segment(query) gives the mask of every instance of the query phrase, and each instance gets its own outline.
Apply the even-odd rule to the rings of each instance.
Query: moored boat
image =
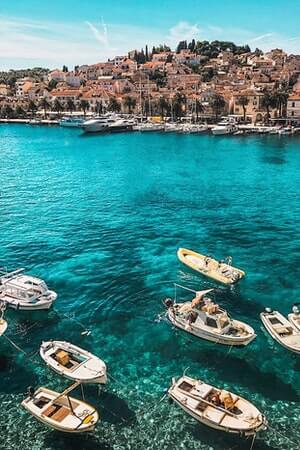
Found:
[[[7,328],[8,325],[6,320],[4,319],[5,305],[5,304],[0,302],[0,336],[2,336],[5,332]]]
[[[57,298],[57,294],[53,291],[49,290],[45,282],[39,278],[23,274],[24,269],[22,268],[11,272],[0,270],[0,300],[12,308],[18,310],[25,310],[29,311],[49,309]]]
[[[227,261],[218,261],[208,256],[203,255],[188,249],[182,248],[178,248],[177,255],[180,261],[189,267],[204,275],[217,281],[227,285],[236,283],[242,279],[245,275],[245,272],[239,269],[232,266],[232,258],[227,258]]]
[[[293,307],[292,309],[292,313],[288,314],[288,319],[295,328],[300,331],[300,312],[298,307],[300,303],[296,303]]]
[[[38,420],[46,425],[59,431],[70,433],[83,433],[93,430],[99,419],[99,415],[97,411],[94,407],[83,401],[69,396],[69,393],[77,387],[80,383],[76,383],[61,393],[51,390],[45,387],[41,387],[34,391],[30,389],[29,394],[26,399],[22,401],[21,405]]]
[[[99,358],[91,353],[72,344],[64,341],[49,341],[41,343],[40,352],[40,356],[50,368],[60,375],[74,381],[79,381],[82,383],[93,383],[104,384],[107,382],[106,367],[105,363]]]
[[[179,285],[175,285],[175,289],[179,287],[194,294],[194,298],[190,301],[182,302],[173,301],[169,299],[164,300],[167,308],[167,317],[172,324],[178,328],[183,330],[199,338],[220,344],[234,346],[245,346],[255,339],[256,335],[252,327],[238,320],[231,319],[226,311],[213,301],[208,294],[214,291],[214,289],[196,291]]]
[[[213,135],[228,135],[232,134],[239,129],[237,127],[234,123],[226,122],[228,121],[224,121],[222,122],[221,122],[212,128],[211,131]]]
[[[64,117],[60,120],[59,125],[63,127],[69,127],[76,128],[81,127],[83,123],[86,120],[81,117],[78,117],[75,116],[71,117]]]
[[[235,394],[225,390],[217,388],[202,381],[184,375],[177,380],[173,379],[172,384],[168,391],[168,395],[172,399],[186,412],[199,422],[209,427],[225,432],[239,434],[245,436],[251,436],[262,430],[267,429],[267,421],[263,414],[251,403],[247,400]]]
[[[300,331],[288,320],[280,313],[277,311],[273,311],[267,307],[266,310],[260,314],[260,317],[264,326],[274,340],[275,340],[281,345],[288,350],[295,353],[300,354]]]

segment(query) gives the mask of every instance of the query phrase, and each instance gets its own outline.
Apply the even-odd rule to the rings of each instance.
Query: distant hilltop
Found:
[[[225,41],[193,41],[181,41],[174,51],[164,44],[149,49],[147,45],[142,50],[132,50],[126,55],[119,55],[108,61],[76,66],[71,70],[66,66],[53,70],[38,68],[0,72],[0,112],[2,117],[10,117],[31,114],[41,111],[46,115],[48,111],[59,114],[65,111],[73,112],[77,110],[101,113],[108,111],[179,117],[183,115],[195,115],[199,118],[206,119],[229,113],[235,115],[244,121],[261,122],[274,118],[287,117],[293,120],[300,120],[300,55],[289,55],[279,48],[265,53],[257,48],[252,52],[248,45],[241,46]]]

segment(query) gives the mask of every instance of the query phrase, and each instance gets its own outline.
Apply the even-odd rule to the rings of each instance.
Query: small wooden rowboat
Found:
[[[267,428],[267,420],[253,404],[243,398],[224,390],[216,388],[200,380],[196,380],[184,375],[178,380],[173,379],[172,384],[168,391],[168,395],[185,411],[201,423],[215,429],[230,433],[234,433],[246,436],[254,435],[259,431]]]
[[[68,396],[69,392],[77,387],[80,383],[76,383],[61,393],[51,390],[45,387],[41,387],[36,391],[31,393],[21,404],[24,408],[38,420],[46,425],[59,431],[70,433],[82,433],[92,431],[99,419],[99,415],[96,409],[85,402]]]
[[[266,329],[274,340],[275,340],[286,349],[298,354],[300,354],[300,331],[288,320],[281,314],[277,311],[273,311],[266,307],[266,311],[261,313],[260,317]]]
[[[107,382],[106,367],[105,363],[99,358],[91,353],[72,344],[64,341],[50,341],[46,342],[43,342],[40,348],[40,356],[50,368],[60,375],[74,381],[79,381],[82,383],[95,383],[104,384]]]
[[[224,262],[220,262],[208,256],[206,256],[184,248],[179,248],[177,254],[180,261],[189,267],[195,270],[203,275],[213,279],[221,283],[229,285],[236,283],[242,279],[245,275],[245,272],[237,268],[233,267],[230,263],[231,261]]]

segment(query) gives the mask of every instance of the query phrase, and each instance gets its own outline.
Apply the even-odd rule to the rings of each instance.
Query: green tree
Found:
[[[60,113],[64,111],[64,105],[60,102],[58,98],[56,98],[54,102],[53,107],[54,111],[56,111],[60,117]]]
[[[246,115],[246,108],[249,102],[248,97],[243,95],[239,97],[238,96],[237,103],[238,105],[242,106],[243,112],[243,120],[245,123]]]
[[[53,79],[49,81],[48,86],[48,90],[51,91],[56,88],[57,84],[57,81]]]
[[[199,114],[200,114],[204,113],[205,109],[204,105],[203,105],[199,99],[196,99],[195,104],[195,108],[196,118],[197,122],[199,118]]]
[[[120,104],[115,97],[111,97],[109,101],[108,108],[109,111],[116,112],[120,112],[121,108],[121,106]]]
[[[30,111],[32,116],[34,116],[36,111],[37,111],[37,106],[33,100],[30,100],[28,106],[28,111]]]
[[[84,114],[84,116],[86,115],[86,111],[88,110],[90,106],[88,101],[84,99],[81,100],[79,105],[81,110],[83,110]]]
[[[50,105],[47,99],[47,98],[43,97],[45,98],[42,98],[39,104],[39,106],[43,109],[44,113],[44,118],[46,117],[46,113],[47,111],[50,107]]]
[[[13,109],[9,104],[6,104],[2,107],[1,112],[1,116],[5,118],[12,118],[14,114],[14,110]]]
[[[165,113],[167,114],[169,110],[169,104],[165,97],[161,96],[159,99],[159,100],[158,104],[161,118],[164,119],[165,115]]]
[[[15,113],[17,117],[24,117],[26,113],[25,114],[25,110],[19,105],[18,105],[15,110]]]
[[[75,111],[76,107],[73,99],[72,98],[68,98],[66,104],[67,110],[72,114],[73,111]]]
[[[124,100],[124,105],[127,109],[129,114],[131,114],[136,105],[136,99],[130,96],[126,96]]]
[[[275,96],[269,92],[265,92],[262,98],[261,99],[261,106],[266,112],[267,113],[266,120],[267,124],[269,122],[270,114],[270,109],[276,108],[277,104],[277,101]]]
[[[278,108],[279,116],[281,117],[286,114],[287,102],[289,94],[286,89],[280,89],[276,91],[275,91],[273,95],[274,97],[274,101],[276,104],[277,110]]]
[[[210,100],[210,105],[215,115],[215,118],[217,122],[219,116],[223,111],[225,107],[226,103],[224,98],[220,95],[218,94],[214,94]]]
[[[184,113],[184,107],[186,100],[185,96],[182,94],[178,92],[175,96],[173,102],[173,108],[175,118],[182,117]]]

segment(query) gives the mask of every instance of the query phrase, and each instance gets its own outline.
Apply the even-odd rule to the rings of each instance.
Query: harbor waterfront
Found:
[[[166,133],[137,133],[85,135],[78,129],[0,123],[1,162],[0,167],[0,263],[10,269],[25,267],[27,272],[43,279],[59,295],[51,310],[38,312],[6,311],[7,331],[0,339],[0,389],[1,419],[0,450],[14,450],[22,445],[22,450],[102,450],[153,449],[249,450],[252,441],[204,427],[164,397],[174,377],[179,378],[187,368],[187,375],[236,393],[253,403],[268,419],[269,429],[258,434],[253,448],[257,450],[297,450],[300,437],[300,358],[278,345],[264,329],[259,316],[266,306],[275,309],[287,316],[299,298],[299,263],[300,241],[299,171],[300,159],[299,136],[252,135],[246,136],[221,136]],[[85,386],[85,400],[99,410],[100,420],[93,434],[72,437],[47,428],[24,411],[20,405],[28,386],[45,386],[61,393],[67,386],[67,380],[61,379],[40,361],[38,353],[41,342],[53,339],[70,342],[93,353],[106,363],[109,382],[105,387]],[[217,287],[216,298],[231,316],[250,325],[258,336],[245,348],[231,348],[198,339],[175,328],[163,318],[165,311],[163,300],[174,294],[174,282],[196,290]],[[175,254],[180,247],[193,249],[220,259],[230,255],[234,266],[244,269],[247,276],[237,285],[225,286],[203,277],[181,263]],[[177,291],[182,300],[187,300],[186,293]],[[15,348],[5,337],[15,342]]]

